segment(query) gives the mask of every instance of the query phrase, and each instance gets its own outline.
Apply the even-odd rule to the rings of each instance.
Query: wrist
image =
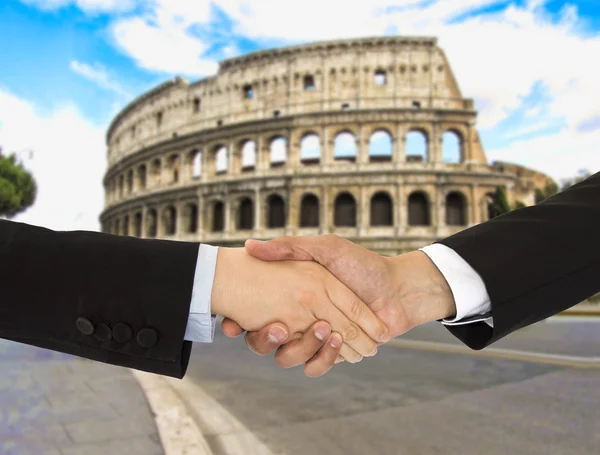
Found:
[[[231,295],[227,295],[231,287],[231,277],[236,275],[235,271],[235,267],[240,265],[239,261],[234,260],[242,248],[229,248],[219,247],[218,249],[214,280],[211,295],[211,312],[214,314],[232,318],[233,307],[235,306],[235,298]]]
[[[425,323],[452,317],[456,314],[456,307],[451,289],[443,275],[425,253],[421,251],[414,251],[391,258],[393,274],[398,285],[398,291],[399,305],[404,308],[406,316],[409,321],[410,328]]]

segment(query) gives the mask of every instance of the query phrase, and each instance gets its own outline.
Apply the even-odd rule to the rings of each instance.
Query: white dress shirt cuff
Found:
[[[189,316],[184,339],[188,341],[209,343],[213,341],[216,322],[216,318],[211,315],[211,297],[216,265],[218,248],[210,245],[200,244],[195,272]]]
[[[441,322],[447,325],[458,325],[477,322],[484,322],[493,327],[493,319],[491,315],[491,302],[484,283],[479,275],[460,255],[450,248],[442,244],[437,243],[419,249],[425,253],[436,266],[447,281],[453,295],[456,307],[456,316],[451,319],[445,319]]]

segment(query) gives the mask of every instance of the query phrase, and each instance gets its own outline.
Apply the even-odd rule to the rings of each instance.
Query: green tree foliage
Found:
[[[553,182],[546,185],[544,189],[537,188],[535,191],[535,200],[536,204],[551,196],[555,194],[559,191],[558,185],[554,182]]]
[[[493,198],[494,200],[490,208],[490,217],[494,218],[508,212],[512,210],[508,201],[506,193],[506,189],[503,187],[497,187]]]
[[[11,218],[30,207],[35,201],[37,190],[36,184],[31,174],[22,167],[17,161],[14,155],[7,156],[3,156],[0,148],[0,216]]]

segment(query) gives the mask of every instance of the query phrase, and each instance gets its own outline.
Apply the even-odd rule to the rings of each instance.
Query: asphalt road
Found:
[[[306,378],[300,369],[280,370],[271,357],[260,358],[248,351],[242,340],[230,340],[218,334],[213,345],[195,345],[188,376],[269,448],[273,454],[303,455],[308,454],[444,455],[567,454],[600,454],[600,368],[566,367],[560,364],[519,361],[392,346],[380,348],[379,354],[356,365],[338,365],[327,376],[315,380]],[[546,322],[524,329],[494,346],[500,348],[585,357],[600,355],[600,323],[561,320],[557,322]],[[406,339],[453,344],[453,339],[437,323],[406,334]],[[250,446],[244,454],[253,453]]]

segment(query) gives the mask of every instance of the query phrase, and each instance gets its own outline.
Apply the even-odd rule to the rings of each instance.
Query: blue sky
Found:
[[[0,3],[0,28],[3,38],[0,48],[0,146],[19,152],[34,148],[33,158],[26,163],[34,170],[46,195],[23,220],[55,227],[97,229],[97,217],[103,206],[101,180],[105,164],[104,132],[110,119],[134,97],[178,74],[192,80],[214,73],[218,60],[255,50],[316,40],[391,34],[436,36],[448,56],[465,97],[474,97],[479,114],[478,127],[489,159],[518,162],[541,170],[558,179],[573,175],[583,167],[595,172],[600,166],[600,95],[597,57],[600,53],[600,3],[595,0],[556,1],[530,0],[375,0],[355,3],[351,9],[343,0],[253,0],[5,0]],[[56,184],[61,162],[82,175],[80,195],[68,194],[68,186]],[[56,207],[56,200],[66,196],[70,208]]]

